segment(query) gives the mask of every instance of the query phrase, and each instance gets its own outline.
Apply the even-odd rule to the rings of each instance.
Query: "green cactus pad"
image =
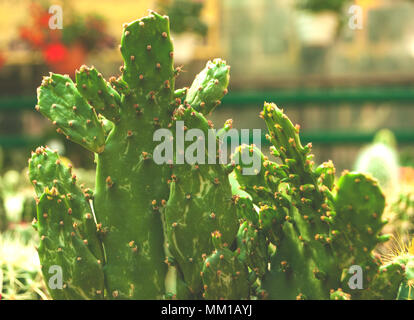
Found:
[[[103,261],[103,249],[97,231],[97,227],[93,219],[89,218],[92,213],[88,198],[90,197],[88,189],[82,190],[76,185],[76,175],[72,173],[72,168],[65,165],[60,159],[57,153],[46,147],[38,147],[29,161],[29,177],[35,189],[38,199],[42,196],[45,190],[49,190],[56,189],[57,192],[65,197],[69,206],[66,213],[70,213],[72,222],[76,223],[78,231],[82,238],[88,238],[88,247],[98,260]]]
[[[226,63],[226,62],[220,59],[216,59],[208,62],[204,70],[199,73],[196,77],[186,96],[186,100],[195,110],[204,114],[210,114],[215,108],[221,104],[221,100],[227,92],[227,88],[229,81],[229,73],[230,67]]]
[[[155,99],[162,97],[170,99],[170,88],[174,88],[173,45],[170,39],[169,22],[168,17],[152,12],[149,16],[143,18],[128,24],[124,28],[120,47],[124,62],[123,79],[128,84],[131,89],[146,95],[153,91],[157,92]]]
[[[351,295],[344,292],[343,291],[342,289],[335,290],[337,291],[332,290],[330,294],[330,299],[333,300],[351,300]]]
[[[378,237],[379,233],[386,222],[381,219],[382,214],[385,206],[385,197],[378,185],[377,181],[360,173],[351,173],[347,172],[342,175],[337,184],[338,191],[335,197],[335,207],[336,215],[333,219],[334,240],[333,245],[343,266],[355,264],[361,264],[379,242],[383,241],[383,238]]]
[[[255,272],[258,277],[262,277],[266,272],[268,268],[268,259],[269,261],[266,239],[264,232],[253,225],[251,222],[246,221],[242,224],[241,224],[238,232],[237,239],[238,251],[240,248],[240,254],[239,259],[245,263],[249,268]]]
[[[104,290],[104,284],[103,261],[96,258],[92,253],[88,247],[88,238],[82,237],[71,215],[69,202],[64,195],[58,193],[56,188],[50,189],[46,188],[44,194],[40,197],[37,208],[38,222],[38,230],[40,238],[40,244],[38,249],[39,257],[42,262],[42,271],[47,283],[50,294],[54,299],[99,299],[103,298]],[[57,279],[56,287],[50,284],[56,280],[52,278],[56,267],[61,269],[62,282],[61,287]],[[90,213],[88,219],[93,219]]]
[[[234,253],[227,248],[223,247],[216,249],[212,254],[205,259],[201,275],[203,282],[204,290],[203,297],[208,300],[233,300],[238,299],[240,300],[249,298],[249,290],[248,271],[246,265],[244,264],[237,258],[237,254]]]
[[[35,108],[48,118],[58,127],[57,131],[65,135],[66,138],[81,145],[90,151],[100,153],[104,150],[105,144],[105,135],[101,124],[98,119],[93,107],[91,107],[78,91],[75,85],[69,77],[56,74],[51,74],[50,76],[43,79],[42,84],[38,89],[38,104]]]
[[[82,66],[79,71],[76,72],[76,81],[77,89],[81,94],[89,103],[92,106],[101,114],[109,120],[115,122],[119,120],[120,97],[117,91],[112,88],[108,82],[106,82],[101,73],[98,72],[94,67],[90,68],[86,66]]]
[[[214,249],[210,236],[211,232],[219,230],[222,235],[222,239],[227,245],[231,245],[237,235],[238,223],[236,210],[232,200],[231,188],[225,168],[221,165],[207,164],[208,155],[205,155],[205,164],[181,164],[174,165],[169,199],[164,213],[169,247],[170,251],[177,260],[186,282],[193,293],[200,292],[202,287],[200,275],[203,262],[203,255],[209,255]],[[204,132],[207,138],[209,126],[207,121],[202,114],[190,108],[180,108],[176,115],[176,120],[184,121],[185,128],[198,128]],[[192,143],[187,141],[186,147]]]

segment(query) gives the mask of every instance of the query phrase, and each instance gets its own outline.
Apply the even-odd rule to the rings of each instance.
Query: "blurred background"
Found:
[[[409,232],[412,224],[407,223],[414,215],[414,198],[411,194],[411,187],[414,183],[414,67],[414,1],[406,0],[125,0],[86,0],[58,1],[0,0],[0,117],[0,229],[18,229],[33,218],[33,193],[26,176],[27,159],[35,146],[47,144],[56,149],[78,168],[76,173],[88,188],[94,185],[93,156],[56,133],[51,124],[35,111],[36,89],[49,71],[71,75],[83,64],[94,65],[107,78],[120,75],[121,56],[118,49],[123,24],[138,19],[152,9],[170,16],[177,65],[182,65],[184,71],[177,80],[177,87],[189,86],[208,59],[223,57],[231,67],[230,91],[211,118],[218,128],[231,117],[235,128],[265,128],[264,121],[258,117],[264,101],[273,102],[282,107],[294,123],[300,124],[303,143],[313,142],[316,164],[332,159],[339,173],[345,169],[356,169],[373,174],[387,192],[393,194],[389,201],[392,212],[401,212],[400,232]],[[45,298],[43,288],[28,275],[25,283],[35,285],[34,297]],[[62,10],[62,29],[54,29],[60,22],[52,19],[51,6]],[[17,297],[21,289],[18,285],[8,297]],[[33,239],[19,232],[24,245]],[[5,261],[0,240],[0,264]]]
[[[110,0],[56,1],[0,0],[0,98],[0,146],[7,150],[4,166],[23,167],[30,148],[52,139],[63,144],[66,153],[78,167],[92,167],[91,159],[74,145],[55,134],[47,120],[34,112],[36,89],[44,75],[50,71],[70,74],[82,64],[94,65],[107,77],[119,75],[119,67],[122,63],[118,48],[123,23],[132,21],[146,14],[148,9],[154,9],[170,15],[175,46],[177,65],[183,65],[185,71],[178,79],[177,87],[188,86],[209,58],[222,57],[232,66],[230,92],[212,118],[218,127],[228,118],[232,117],[236,128],[264,128],[264,123],[257,116],[264,101],[272,101],[283,107],[291,119],[301,125],[304,142],[313,141],[317,162],[332,159],[340,170],[351,167],[356,156],[362,145],[371,142],[376,131],[382,128],[389,128],[394,132],[405,163],[411,161],[410,145],[414,142],[414,110],[412,106],[414,100],[414,1],[404,0],[254,0],[125,0],[115,3]],[[49,7],[57,4],[62,8],[63,29],[49,29]]]

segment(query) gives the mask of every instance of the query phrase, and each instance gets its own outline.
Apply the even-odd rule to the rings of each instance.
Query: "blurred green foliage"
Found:
[[[329,11],[333,11],[337,13],[342,13],[343,9],[345,5],[346,4],[350,2],[349,0],[297,0],[297,5],[299,9],[307,10],[309,11],[316,12]]]
[[[187,32],[191,32],[203,36],[207,35],[208,28],[207,24],[201,20],[201,12],[203,8],[203,2],[199,1],[189,0],[173,0],[171,1],[159,1],[160,11],[169,16],[170,18],[170,25],[171,31],[177,34]]]

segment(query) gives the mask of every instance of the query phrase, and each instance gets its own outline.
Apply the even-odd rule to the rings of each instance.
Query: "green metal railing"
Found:
[[[7,110],[14,110],[18,111],[23,110],[34,109],[34,105],[35,106],[37,101],[35,96],[15,96],[9,97],[5,96],[7,97],[0,97],[0,111]]]
[[[223,100],[222,108],[233,108],[237,109],[249,107],[253,105],[260,107],[264,101],[273,101],[280,105],[292,104],[296,105],[300,105],[300,108],[306,108],[308,104],[318,103],[322,107],[335,107],[339,106],[343,103],[347,103],[359,107],[361,103],[370,102],[392,102],[400,104],[399,105],[414,104],[414,88],[398,86],[400,87],[350,88],[312,89],[290,89],[274,91],[246,91],[240,92],[234,91],[228,94]],[[370,132],[360,132],[350,131],[342,132],[322,131],[302,131],[302,138],[304,142],[311,141],[316,144],[344,144],[351,143],[355,144],[366,143],[372,141],[374,133]],[[36,103],[36,97],[32,96],[24,96],[18,97],[15,96],[11,97],[0,97],[0,112],[8,110],[20,111],[25,110],[33,110]],[[44,142],[42,137],[17,136],[4,135],[0,137],[0,146],[7,147],[28,147]],[[414,142],[414,129],[411,131],[395,131],[396,137],[400,143],[409,143]]]
[[[301,89],[273,91],[254,91],[232,92],[223,99],[223,107],[244,108],[255,106],[261,107],[265,101],[270,102],[275,102],[283,108],[305,108],[312,104],[318,104],[319,107],[334,108],[343,106],[346,102],[349,106],[360,107],[362,103],[371,102],[385,103],[383,102],[397,103],[397,106],[414,105],[414,87],[376,87],[354,88]],[[301,133],[301,138],[304,143],[310,142],[327,145],[332,144],[359,144],[372,142],[375,132],[353,131],[327,131],[323,130],[311,131],[302,130]],[[414,126],[412,130],[394,130],[395,135],[399,143],[414,143]]]
[[[223,99],[223,107],[244,108],[249,108],[256,105],[260,109],[264,102],[275,102],[280,106],[284,107],[305,108],[311,104],[318,104],[319,107],[334,108],[343,106],[347,102],[349,106],[360,107],[362,103],[371,102],[385,103],[384,102],[396,103],[400,106],[412,104],[414,108],[414,87],[404,86],[397,87],[376,87],[354,88],[301,89],[274,91],[254,91],[232,92]],[[352,131],[326,131],[322,130],[314,131],[304,131],[301,132],[301,138],[304,143],[311,142],[315,144],[360,144],[372,142],[375,132]],[[414,143],[414,125],[412,130],[394,130],[395,135],[399,143]]]
[[[236,105],[241,107],[254,104],[263,104],[264,101],[273,101],[278,104],[293,103],[303,104],[312,103],[320,103],[323,105],[327,105],[342,103],[354,103],[354,104],[366,102],[396,102],[407,103],[414,102],[414,88],[410,87],[376,87],[374,88],[351,88],[305,89],[288,89],[281,91],[255,91],[231,92],[223,100],[223,105]]]

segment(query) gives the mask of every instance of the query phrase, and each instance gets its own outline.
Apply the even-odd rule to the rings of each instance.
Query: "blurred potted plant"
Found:
[[[28,225],[15,230],[9,230],[4,233],[0,233],[0,300],[49,300],[50,298],[41,272],[41,268],[37,252],[35,248],[38,244],[35,233],[32,226]]]
[[[338,32],[341,18],[345,5],[351,1],[348,0],[297,0],[297,7],[300,11],[298,19],[298,23],[301,39],[305,45],[314,46],[326,46],[332,43]]]
[[[85,62],[87,56],[90,52],[112,47],[114,46],[114,39],[106,32],[106,22],[101,16],[94,14],[81,15],[76,12],[70,7],[65,6],[64,11],[65,15],[63,20],[64,24],[62,29],[50,29],[49,25],[49,21],[52,16],[49,12],[49,4],[46,2],[41,3],[35,2],[31,2],[29,9],[31,19],[28,24],[21,26],[19,31],[20,37],[28,46],[32,50],[41,52],[44,61],[53,72],[67,74],[71,74]]]
[[[193,56],[196,45],[204,40],[203,39],[207,34],[208,29],[207,24],[201,19],[201,13],[204,7],[204,0],[159,0],[158,3],[159,10],[170,17],[170,26],[175,45],[175,50],[174,55],[175,61],[184,64],[189,62]]]
[[[32,189],[29,181],[27,178],[27,168],[22,172],[15,170],[8,170],[2,175],[0,175],[0,231],[13,225],[30,222],[36,216],[35,201],[32,196]]]

